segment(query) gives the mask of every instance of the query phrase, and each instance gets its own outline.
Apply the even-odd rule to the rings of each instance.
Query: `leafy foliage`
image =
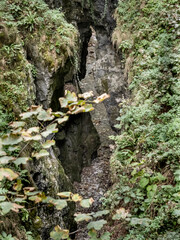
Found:
[[[129,87],[132,93],[131,99],[124,101],[121,106],[120,117],[117,119],[121,122],[116,126],[120,131],[120,135],[113,138],[117,146],[116,150],[111,160],[111,166],[115,184],[111,190],[107,193],[107,197],[104,201],[105,206],[109,206],[113,211],[121,206],[125,210],[115,215],[114,219],[120,219],[128,223],[128,233],[122,239],[148,239],[167,239],[171,239],[171,233],[176,232],[178,239],[179,235],[179,217],[172,213],[179,210],[179,193],[180,187],[179,182],[180,126],[179,109],[180,96],[179,63],[180,53],[179,30],[180,28],[178,15],[179,11],[178,1],[174,0],[162,0],[158,1],[152,0],[141,1],[131,0],[128,1],[120,0],[116,13],[117,26],[113,34],[113,40],[117,47],[123,51],[125,56],[125,68],[129,83]]]
[[[27,112],[20,114],[21,120],[12,122],[9,125],[11,129],[9,133],[4,135],[0,139],[0,215],[2,216],[7,214],[11,211],[18,213],[22,209],[26,209],[27,204],[31,201],[36,204],[41,202],[53,205],[57,210],[61,210],[67,207],[67,202],[78,202],[82,207],[86,208],[90,207],[93,202],[93,199],[84,199],[78,194],[74,194],[70,192],[57,193],[57,198],[53,198],[45,195],[45,193],[36,190],[35,187],[30,186],[28,180],[24,181],[24,171],[21,167],[26,164],[29,159],[37,159],[47,157],[49,154],[48,149],[52,147],[55,143],[55,140],[45,139],[50,136],[54,137],[54,133],[58,132],[57,125],[63,123],[68,120],[69,116],[81,112],[90,112],[93,108],[87,107],[91,104],[100,102],[109,97],[106,93],[93,100],[89,101],[84,99],[84,96],[80,95],[79,97],[74,93],[66,91],[64,98],[60,98],[61,107],[67,109],[67,111],[63,113],[59,112],[54,112],[50,109],[45,110],[40,106],[31,106]],[[57,225],[52,233],[51,231],[51,237],[54,239],[69,239],[69,231],[62,229]],[[42,145],[38,152],[31,152],[29,156],[25,156],[25,149],[34,142],[38,142]],[[27,120],[32,119],[32,117],[39,120],[39,126],[32,127],[28,128]],[[88,218],[86,214],[76,217],[78,221],[86,220],[89,221],[91,217]],[[101,228],[105,222],[99,222],[97,231]],[[66,105],[62,104],[66,101]],[[47,126],[46,122],[50,122]],[[105,212],[101,213],[105,215]],[[93,228],[93,226],[88,228]],[[92,97],[91,93],[90,97]],[[63,121],[59,120],[63,119]]]
[[[28,106],[32,104],[35,98],[34,79],[35,81],[37,71],[35,63],[29,62],[27,58],[27,49],[33,47],[39,61],[46,66],[49,72],[55,72],[66,63],[68,58],[71,58],[71,63],[77,67],[77,45],[78,33],[74,26],[67,23],[62,12],[59,10],[50,10],[47,4],[45,4],[43,0],[22,0],[24,1],[18,0],[14,1],[10,0],[0,0],[0,16],[1,20],[0,27],[0,87],[1,91],[0,100],[0,130],[7,126],[9,121],[18,116],[20,112],[27,110]]]

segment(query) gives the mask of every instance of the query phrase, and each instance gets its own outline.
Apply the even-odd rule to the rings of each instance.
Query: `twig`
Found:
[[[85,229],[79,229],[73,232],[69,233],[69,235],[72,235],[76,233],[84,230]]]
[[[29,141],[28,144],[27,142],[25,146],[24,144],[24,146],[20,151],[18,155],[18,158],[22,152],[30,143]]]

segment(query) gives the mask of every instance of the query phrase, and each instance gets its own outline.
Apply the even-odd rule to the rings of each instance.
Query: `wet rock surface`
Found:
[[[87,167],[84,168],[81,175],[81,182],[75,182],[74,185],[75,191],[79,194],[84,198],[93,198],[94,201],[92,205],[89,209],[85,209],[81,207],[78,204],[77,207],[76,212],[87,213],[93,212],[97,211],[101,209],[101,199],[104,195],[111,183],[110,184],[109,171],[109,167],[110,149],[107,147],[101,147],[99,148],[97,157],[92,162],[91,166]],[[79,223],[75,239],[78,240],[87,240],[89,239],[88,234],[86,228],[87,223]]]

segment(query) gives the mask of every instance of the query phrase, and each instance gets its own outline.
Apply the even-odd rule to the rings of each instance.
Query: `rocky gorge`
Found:
[[[75,65],[65,53],[64,57],[58,59],[57,53],[42,53],[39,47],[47,38],[44,32],[39,39],[33,37],[31,41],[25,39],[25,46],[22,50],[22,54],[29,65],[35,69],[35,73],[33,77],[32,70],[29,70],[28,96],[31,103],[42,105],[46,109],[50,107],[55,111],[59,111],[59,105],[58,101],[59,97],[63,96],[65,90],[69,90],[80,93],[91,91],[97,96],[103,93],[109,94],[110,98],[103,103],[100,103],[92,114],[82,114],[71,117],[69,121],[60,130],[55,136],[56,146],[50,149],[50,156],[35,162],[30,162],[28,167],[32,182],[39,190],[43,191],[52,196],[59,192],[66,191],[73,191],[73,184],[75,181],[75,190],[85,197],[91,196],[95,198],[96,209],[98,209],[98,202],[100,198],[107,189],[109,183],[108,176],[108,160],[110,156],[110,152],[109,148],[111,143],[108,136],[116,134],[114,126],[119,112],[119,104],[127,95],[127,82],[124,73],[124,65],[121,53],[117,53],[112,44],[111,39],[111,35],[115,25],[113,14],[118,1],[86,1],[77,0],[73,1],[46,1],[50,9],[56,9],[61,8],[69,24],[73,24],[77,31],[75,38],[77,38],[78,50],[76,56]],[[66,209],[60,212],[41,205],[38,208],[32,215],[36,232],[42,240],[49,239],[49,231],[56,225],[65,226],[69,228],[73,231],[77,229],[73,219],[73,215],[76,207],[72,204]],[[81,191],[83,183],[88,185],[89,192]],[[98,189],[103,178],[107,178],[107,183],[101,186],[102,190]],[[85,170],[87,166],[91,169],[89,175],[85,173],[81,175]],[[103,164],[107,173],[103,176]],[[95,186],[91,188],[91,182]],[[84,238],[78,237],[79,240]]]

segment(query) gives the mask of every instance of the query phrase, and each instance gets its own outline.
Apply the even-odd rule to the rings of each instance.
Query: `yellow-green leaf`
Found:
[[[75,220],[76,222],[87,221],[87,222],[93,219],[92,218],[89,214],[75,214]]]
[[[2,137],[2,144],[5,145],[15,145],[21,142],[23,139],[21,136],[14,134],[9,134]]]
[[[52,124],[48,126],[47,127],[45,131],[40,134],[44,137],[48,137],[47,136],[53,133],[57,133],[58,131],[59,130],[55,127],[57,127],[57,123],[53,124]]]
[[[58,195],[58,196],[62,198],[70,198],[72,194],[71,192],[61,192],[56,194]]]
[[[67,90],[65,92],[65,97],[68,101],[69,103],[72,102],[76,102],[78,100],[77,96],[75,92],[71,92]]]
[[[36,195],[34,196],[32,196],[28,198],[30,200],[36,202],[34,203],[39,203],[43,200],[42,199],[40,196]]]
[[[88,229],[93,229],[97,230],[97,231],[102,229],[102,227],[108,222],[106,220],[102,219],[101,220],[95,221],[90,222],[87,226]]]
[[[21,114],[20,115],[21,118],[24,119],[30,118],[31,116],[36,115],[42,110],[42,106],[38,106],[32,105],[28,111]]]
[[[19,178],[16,183],[13,185],[13,189],[16,191],[20,191],[21,190],[23,185],[22,184],[21,180]]]
[[[30,158],[28,157],[20,157],[22,158],[17,158],[14,162],[15,165],[17,166],[21,164],[26,164],[29,159],[30,161]]]
[[[38,153],[32,153],[32,157],[34,157],[38,159],[42,157],[44,157],[49,156],[49,152],[47,152],[47,151],[43,149],[44,150],[42,150]]]
[[[57,226],[53,229],[55,230],[50,233],[50,237],[55,240],[67,239],[69,236],[69,230],[59,228],[61,227],[59,226]]]
[[[99,211],[94,214],[93,215],[94,218],[100,217],[104,215],[106,215],[111,211],[107,210],[101,210],[103,211]]]
[[[61,124],[67,121],[68,121],[69,117],[70,116],[65,116],[62,118],[58,118],[57,120],[59,125],[60,124]]]
[[[6,156],[6,152],[2,150],[0,150],[0,156]]]
[[[49,201],[51,202],[49,203],[51,203],[55,206],[57,210],[61,210],[66,207],[67,207],[67,203],[66,200],[57,199],[59,200],[54,199]]]
[[[65,116],[65,113],[61,112],[53,112],[52,114],[57,117],[61,117]]]
[[[30,134],[34,132],[35,133],[39,133],[40,128],[38,127],[34,127],[30,128],[26,131]]]
[[[77,202],[82,200],[82,197],[78,194],[73,194],[72,199],[72,201]]]
[[[15,159],[14,157],[8,156],[2,156],[4,157],[0,157],[0,164],[7,164],[11,161]]]
[[[0,168],[0,182],[4,177],[11,181],[17,178],[19,175],[11,170],[12,169],[6,168]]]
[[[51,146],[55,145],[55,141],[53,140],[47,140],[46,142],[42,144],[42,147],[46,149],[50,148]]]
[[[64,98],[59,98],[59,103],[60,101],[61,108],[67,108],[68,106],[68,100]]]
[[[92,204],[94,201],[91,197],[90,199],[85,199],[81,200],[80,205],[84,208],[89,208]]]
[[[15,128],[24,127],[25,126],[25,122],[21,121],[15,121],[11,123],[10,126],[11,127],[17,129]]]
[[[44,110],[40,111],[37,117],[38,120],[45,121],[50,121],[54,119],[54,116],[50,113],[52,113],[52,110],[50,109],[46,110],[47,111]]]

